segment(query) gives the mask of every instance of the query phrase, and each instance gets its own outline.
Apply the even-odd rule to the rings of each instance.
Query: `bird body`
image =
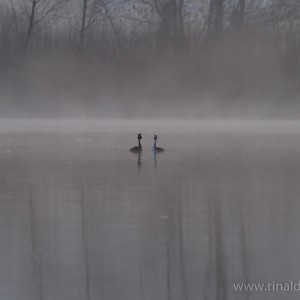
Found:
[[[142,151],[142,147],[140,146],[135,146],[129,149],[131,150],[129,151],[134,152],[138,152]]]
[[[129,149],[131,150],[129,151],[137,153],[142,151],[142,147],[140,139],[141,141],[142,137],[142,134],[139,133],[137,139],[138,137],[138,146],[135,146]]]
[[[157,135],[154,135],[154,143],[152,149],[152,151],[159,152],[163,152],[164,150],[164,148],[158,147],[156,146],[157,140]]]

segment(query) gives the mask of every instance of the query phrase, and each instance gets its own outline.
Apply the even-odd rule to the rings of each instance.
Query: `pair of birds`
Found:
[[[140,152],[142,151],[142,147],[141,143],[142,135],[140,132],[137,136],[138,140],[138,146],[135,146],[130,149],[131,152]],[[158,147],[156,146],[157,140],[157,135],[154,135],[154,143],[152,149],[154,151],[159,152],[163,152],[164,150],[164,148]]]

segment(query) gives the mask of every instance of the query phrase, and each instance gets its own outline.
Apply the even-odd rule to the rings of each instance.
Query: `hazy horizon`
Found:
[[[154,0],[127,2],[127,6],[121,6],[117,0],[94,2],[90,0],[78,1],[79,4],[87,3],[86,9],[79,5],[77,10],[68,10],[64,5],[68,2],[42,0],[31,15],[31,1],[24,1],[25,12],[18,6],[2,5],[0,11],[0,117],[34,118],[152,118],[207,119],[211,118],[300,119],[299,83],[300,73],[300,20],[300,4],[289,0],[287,4],[274,0],[263,3],[259,0],[219,0],[207,5],[208,1],[199,1],[201,9],[188,5],[189,1],[176,0],[173,9],[167,0],[161,1],[161,6],[153,7]],[[61,21],[65,25],[56,27]]]

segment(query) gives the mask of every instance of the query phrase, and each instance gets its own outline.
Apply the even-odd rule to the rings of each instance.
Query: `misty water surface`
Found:
[[[158,121],[108,122],[27,122],[1,121],[0,141],[0,300],[157,300],[242,299],[299,299],[299,293],[235,293],[233,282],[283,282],[300,279],[299,269],[300,237],[299,231],[300,159],[299,123],[180,122],[163,123]],[[139,130],[143,132],[143,151],[141,156],[128,152],[129,148],[137,143],[136,134]],[[153,133],[158,133],[158,145],[166,148],[165,152],[152,156]]]

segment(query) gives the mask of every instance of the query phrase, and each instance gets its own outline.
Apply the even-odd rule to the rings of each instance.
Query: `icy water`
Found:
[[[154,121],[74,123],[70,122],[25,122],[1,121],[0,138],[0,300],[166,300],[299,299],[300,292],[235,292],[233,283],[282,283],[300,280],[300,127],[299,123],[266,122],[247,123],[231,122],[177,122],[162,123]],[[143,151],[140,157],[127,150],[137,143],[136,134],[139,130],[143,132]],[[158,145],[166,148],[165,152],[154,156],[151,150],[153,133],[158,133]]]

